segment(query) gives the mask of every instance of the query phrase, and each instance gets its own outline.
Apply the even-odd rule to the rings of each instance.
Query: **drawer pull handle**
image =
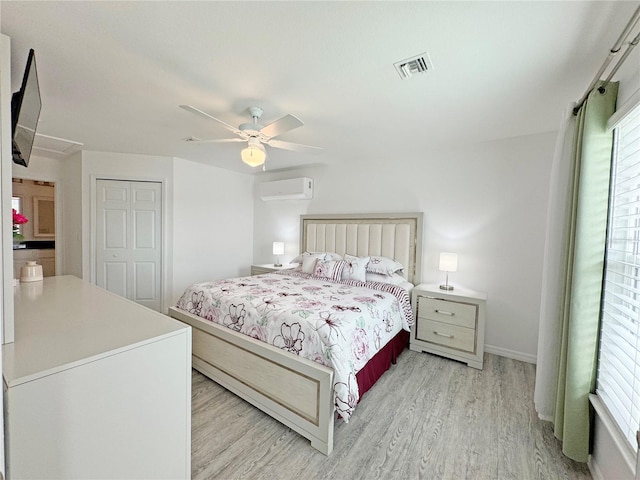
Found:
[[[451,339],[454,338],[454,335],[453,335],[442,333],[439,332],[434,330],[433,333],[436,335]]]
[[[437,309],[434,309],[435,313],[437,313],[450,316],[454,316],[455,314],[454,312],[450,312]]]

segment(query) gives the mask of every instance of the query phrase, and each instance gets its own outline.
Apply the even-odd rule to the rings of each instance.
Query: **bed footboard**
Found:
[[[333,369],[295,355],[200,318],[187,312],[171,307],[168,315],[192,326],[193,350],[192,366],[197,370],[311,441],[312,446],[326,455],[330,454],[333,448],[334,415],[332,388],[333,384]]]

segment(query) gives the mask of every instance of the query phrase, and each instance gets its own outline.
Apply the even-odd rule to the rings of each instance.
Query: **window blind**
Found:
[[[640,428],[640,107],[636,107],[614,130],[614,145],[612,159],[608,230],[601,318],[601,329],[596,393],[608,409],[633,451],[637,449],[636,431]]]

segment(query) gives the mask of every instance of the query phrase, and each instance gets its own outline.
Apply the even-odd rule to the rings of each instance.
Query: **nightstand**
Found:
[[[412,328],[410,340],[410,349],[414,351],[432,353],[467,363],[468,366],[479,369],[483,369],[484,336],[486,317],[486,293],[469,290],[457,287],[453,290],[447,291],[440,289],[438,285],[419,284],[412,291],[412,304],[415,320],[415,324]]]
[[[277,267],[272,264],[265,264],[261,265],[251,265],[251,276],[256,275],[280,271],[285,270],[291,270],[297,267],[299,264],[285,264],[280,267]]]

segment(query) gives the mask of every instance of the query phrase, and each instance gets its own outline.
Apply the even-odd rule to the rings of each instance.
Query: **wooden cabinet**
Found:
[[[433,353],[464,362],[470,366],[479,369],[483,369],[484,335],[486,316],[486,293],[457,288],[451,291],[443,291],[436,285],[420,284],[413,289],[412,294],[413,311],[416,323],[412,329],[410,343],[410,350]]]
[[[33,234],[34,238],[55,238],[55,203],[53,195],[49,197],[41,196],[34,196],[33,199],[34,204],[33,209]]]
[[[3,345],[3,365],[7,478],[45,478],[52,479],[91,478],[190,479],[191,411],[191,327],[71,276],[55,276],[36,282],[21,284],[15,288],[15,342]]]
[[[251,265],[251,275],[256,275],[275,272],[285,270],[291,270],[297,267],[297,264],[287,264],[280,267],[277,267],[272,264],[265,264],[261,265]]]

